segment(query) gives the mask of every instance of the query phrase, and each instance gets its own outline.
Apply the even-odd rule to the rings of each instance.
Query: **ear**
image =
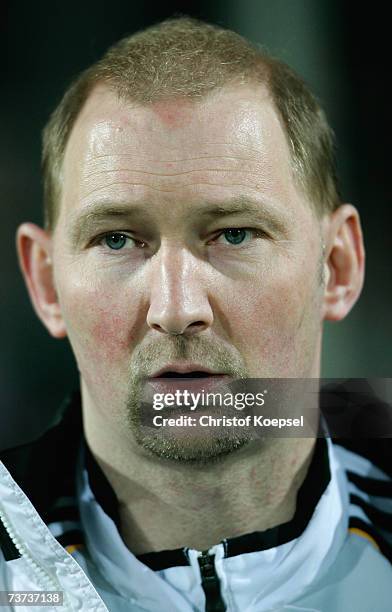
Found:
[[[67,335],[64,321],[62,317],[61,310],[56,291],[53,274],[52,253],[52,238],[47,232],[36,225],[31,223],[24,223],[18,228],[16,238],[19,262],[34,310],[52,336],[56,338],[63,338]]]
[[[324,319],[334,321],[339,321],[347,315],[359,297],[364,282],[365,255],[360,220],[357,209],[349,204],[343,204],[327,219],[325,231],[325,266]]]

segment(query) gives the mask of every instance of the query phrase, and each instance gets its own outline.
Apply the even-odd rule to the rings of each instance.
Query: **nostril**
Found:
[[[156,323],[152,324],[151,323],[151,328],[155,330],[163,333],[167,333],[171,335],[180,335],[184,332],[178,331],[180,332],[175,331],[171,331],[167,326],[167,328],[158,324],[154,324]]]
[[[190,322],[182,326],[176,325],[174,321],[172,322],[154,322],[150,320],[149,323],[150,328],[160,332],[161,333],[165,333],[171,335],[191,335],[202,331],[206,329],[209,325],[207,321],[199,320]]]
[[[185,328],[183,333],[191,335],[204,330],[208,327],[208,324],[204,321],[198,321],[190,323],[186,328]]]

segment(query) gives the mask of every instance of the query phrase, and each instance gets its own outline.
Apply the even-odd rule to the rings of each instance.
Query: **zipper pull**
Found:
[[[222,598],[220,590],[220,582],[216,572],[214,561],[216,555],[209,555],[208,551],[203,551],[198,559],[202,581],[202,586],[206,599],[206,603],[205,612],[226,612],[226,606]]]

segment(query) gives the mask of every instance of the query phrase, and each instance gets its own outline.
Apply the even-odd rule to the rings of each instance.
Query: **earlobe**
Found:
[[[18,257],[20,266],[35,312],[53,337],[58,338],[64,338],[67,334],[58,299],[53,276],[53,267],[51,253],[51,236],[44,230],[33,223],[24,223],[18,229],[16,237]]]
[[[349,204],[343,204],[330,217],[327,230],[327,244],[325,265],[329,271],[325,275],[324,310],[324,320],[339,321],[347,315],[359,297],[363,284],[365,255],[359,215],[355,207]]]

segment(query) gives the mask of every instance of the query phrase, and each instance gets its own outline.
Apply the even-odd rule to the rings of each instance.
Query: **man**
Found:
[[[170,20],[119,42],[69,88],[44,131],[45,230],[27,222],[18,229],[17,244],[22,269],[36,313],[54,338],[69,337],[80,373],[80,395],[73,395],[59,423],[36,442],[3,453],[0,475],[1,589],[63,592],[63,609],[120,611],[263,610],[387,611],[392,593],[387,541],[377,529],[377,509],[367,513],[372,493],[382,499],[391,487],[384,472],[365,459],[314,434],[309,437],[259,437],[247,429],[186,427],[153,427],[146,419],[151,395],[222,388],[237,379],[318,379],[323,321],[344,319],[360,294],[364,272],[364,253],[358,211],[339,199],[334,169],[332,133],[320,108],[301,80],[286,66],[264,54],[232,32],[189,19]],[[178,407],[164,414],[189,415],[189,410]],[[360,500],[349,507],[349,491]],[[207,408],[197,411],[199,417],[213,412]]]

